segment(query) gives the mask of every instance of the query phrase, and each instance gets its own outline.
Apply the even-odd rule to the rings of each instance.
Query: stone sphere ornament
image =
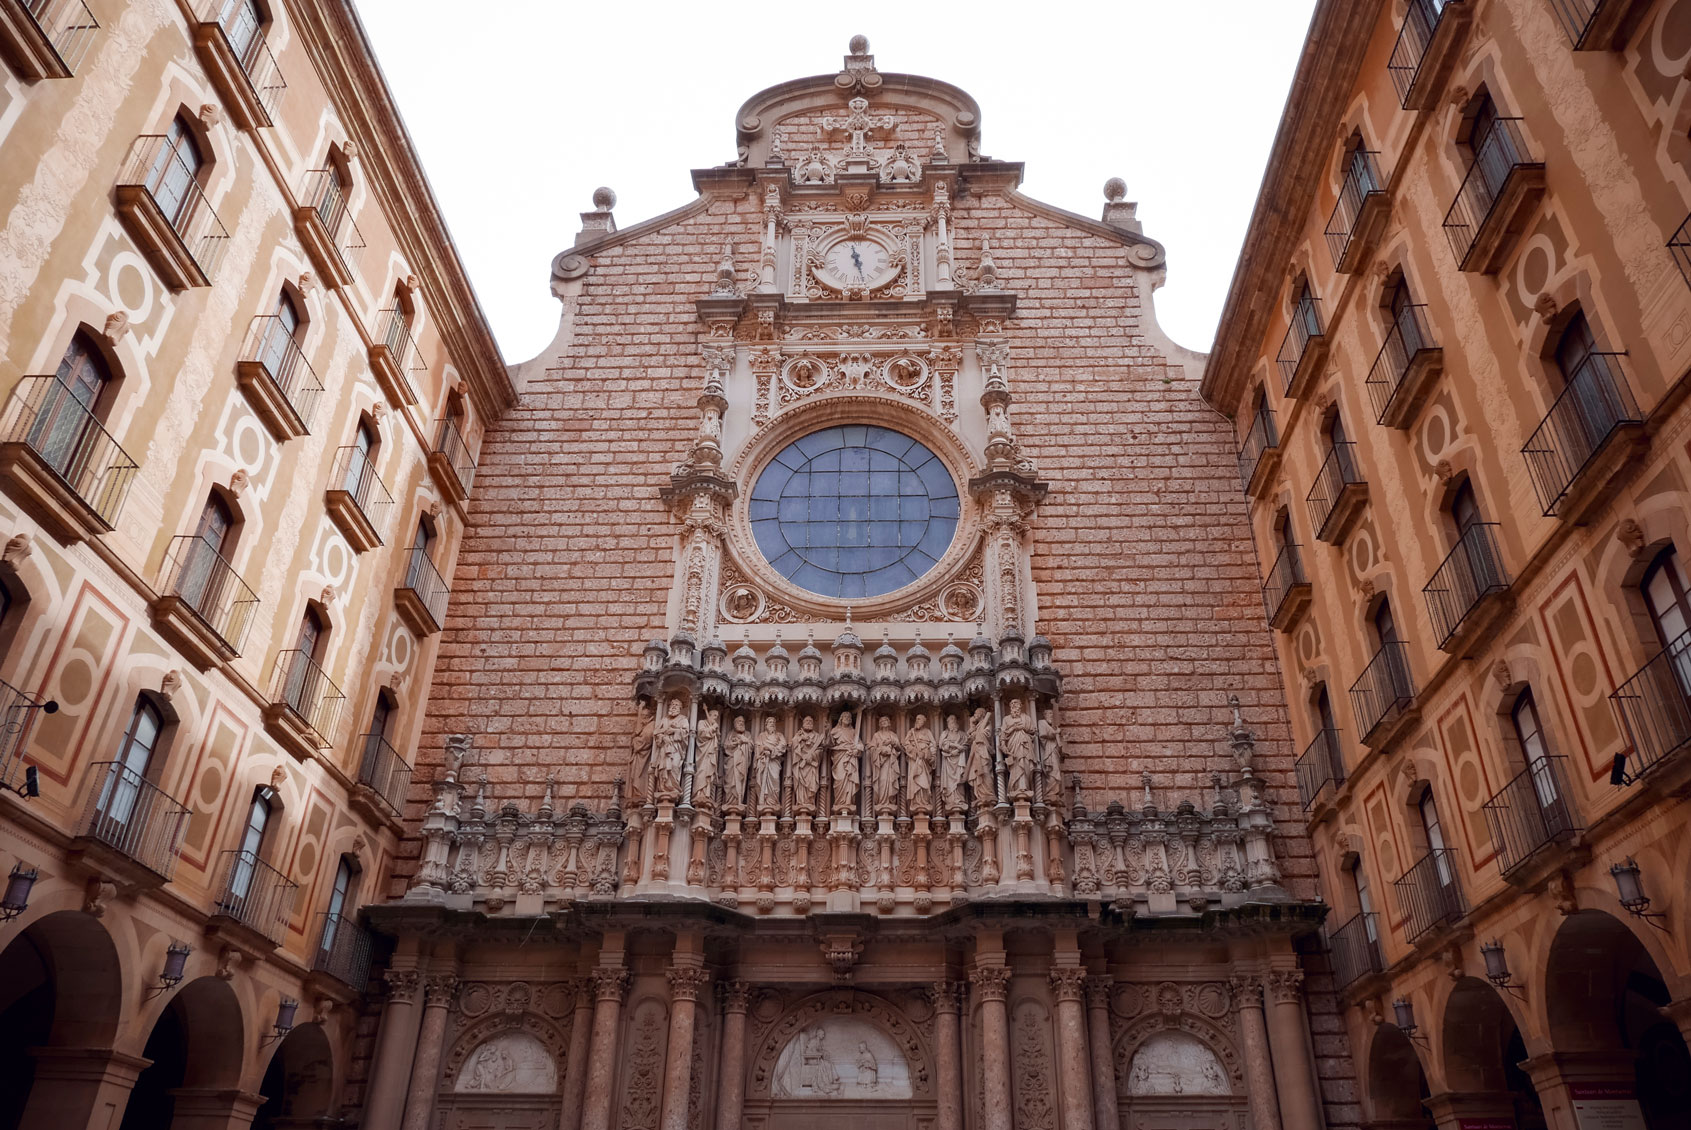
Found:
[[[602,186],[595,189],[592,195],[592,201],[595,208],[600,211],[609,211],[613,209],[617,200],[615,192],[609,187]]]
[[[863,55],[868,53],[869,47],[869,42],[866,36],[859,34],[850,38],[848,46],[850,53],[856,55]]]
[[[1106,181],[1103,189],[1106,200],[1113,203],[1122,201],[1125,197],[1127,190],[1125,182],[1121,177],[1111,177]]]

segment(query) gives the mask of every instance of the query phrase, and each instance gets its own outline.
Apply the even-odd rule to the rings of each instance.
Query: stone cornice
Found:
[[[293,22],[350,138],[358,145],[360,167],[408,264],[422,282],[422,293],[452,360],[465,377],[471,395],[484,419],[495,418],[516,402],[516,390],[386,81],[364,28],[349,0],[302,0],[289,6]]]
[[[1288,261],[1303,237],[1310,206],[1328,167],[1337,124],[1349,99],[1384,0],[1319,0],[1291,87],[1199,390],[1209,404],[1231,417],[1253,365],[1269,320],[1278,306]]]

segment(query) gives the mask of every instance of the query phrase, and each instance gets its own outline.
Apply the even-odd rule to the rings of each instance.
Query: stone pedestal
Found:
[[[392,970],[386,976],[388,996],[381,1020],[369,1084],[367,1088],[362,1126],[367,1130],[398,1130],[406,1099],[421,1020],[417,999],[421,986],[421,974],[415,970]]]
[[[983,1072],[983,1107],[982,1130],[1012,1130],[1011,1070],[1007,1007],[1007,991],[1011,972],[1004,965],[983,965],[973,970],[970,977],[981,1005]]]
[[[599,967],[593,971],[596,998],[581,1117],[581,1130],[608,1130],[616,1075],[621,1003],[628,983],[628,970],[620,967]]]
[[[1618,1085],[1629,1090],[1636,1084],[1636,1059],[1632,1053],[1623,1051],[1555,1052],[1527,1059],[1522,1065],[1537,1092],[1549,1130],[1580,1130],[1573,1114],[1570,1088],[1580,1085]]]
[[[264,1095],[233,1089],[209,1089],[183,1088],[171,1092],[174,1108],[171,1130],[247,1130],[264,1100]]]
[[[427,978],[426,1003],[420,1029],[401,1130],[429,1130],[432,1120],[435,1096],[439,1088],[439,1073],[449,1008],[457,988],[456,975],[432,975]]]
[[[1238,1014],[1253,1130],[1281,1130],[1280,1107],[1276,1090],[1276,1074],[1269,1050],[1262,992],[1262,979],[1255,975],[1235,976],[1230,983],[1234,1004]]]
[[[34,1079],[18,1130],[105,1130],[119,1125],[137,1076],[151,1061],[105,1049],[55,1048],[32,1048],[30,1054],[34,1062]]]

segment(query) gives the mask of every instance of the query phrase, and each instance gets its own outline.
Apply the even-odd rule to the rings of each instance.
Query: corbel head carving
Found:
[[[204,126],[208,129],[214,128],[221,119],[221,109],[216,103],[205,103],[199,109],[199,117]]]
[[[271,788],[279,790],[286,780],[286,771],[282,766],[278,765],[273,770],[270,780],[270,784]]]
[[[228,485],[229,492],[238,499],[249,484],[249,477],[247,471],[243,469],[237,469],[231,476]]]
[[[1508,663],[1500,658],[1493,666],[1491,672],[1499,690],[1506,691],[1514,682],[1513,673]]]
[[[183,685],[183,677],[180,670],[172,669],[162,676],[159,693],[167,700],[173,700]]]
[[[0,552],[0,562],[15,567],[29,557],[33,551],[32,538],[29,533],[25,532],[14,536],[5,543],[4,550]]]
[[[1558,308],[1555,298],[1550,293],[1540,293],[1534,301],[1533,309],[1544,321],[1548,322],[1555,318]]]
[[[127,333],[129,326],[129,318],[127,313],[123,311],[116,311],[107,316],[103,325],[103,335],[111,345],[115,345]]]
[[[1626,549],[1630,557],[1636,558],[1642,555],[1645,548],[1645,535],[1643,529],[1634,519],[1629,518],[1622,521],[1616,528],[1615,537]]]

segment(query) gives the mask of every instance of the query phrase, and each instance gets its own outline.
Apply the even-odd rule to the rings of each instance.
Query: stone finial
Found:
[[[1111,203],[1122,202],[1125,198],[1127,188],[1124,180],[1119,177],[1111,177],[1105,183],[1103,189],[1106,200]]]
[[[617,200],[615,192],[608,187],[602,186],[595,189],[592,195],[593,211],[581,213],[582,227],[576,237],[576,246],[608,236],[617,230],[612,212]]]
[[[851,37],[848,44],[850,54],[858,56],[866,55],[869,51],[869,42],[866,36],[858,34]]]
[[[736,271],[733,261],[731,244],[725,241],[722,247],[721,257],[716,269],[716,280],[712,291],[713,295],[730,296],[736,295]]]
[[[1137,204],[1126,200],[1127,185],[1121,177],[1111,177],[1104,185],[1105,204],[1101,220],[1107,225],[1122,230],[1137,233],[1142,232],[1142,225],[1136,216]]]
[[[610,212],[614,207],[617,200],[615,192],[608,187],[600,186],[595,189],[592,195],[592,200],[595,210],[602,212]]]
[[[981,256],[977,272],[977,280],[980,290],[989,291],[998,289],[998,282],[995,263],[991,253],[989,240],[983,237]]]

